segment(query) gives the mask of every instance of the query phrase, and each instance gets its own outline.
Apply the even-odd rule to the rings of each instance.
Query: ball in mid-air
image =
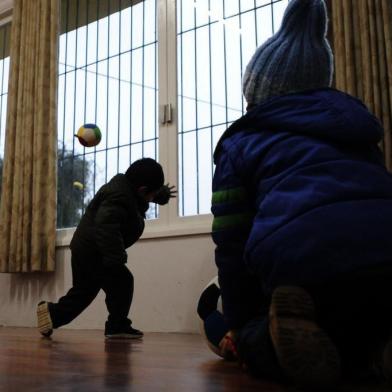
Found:
[[[85,124],[80,127],[75,135],[78,139],[81,144],[85,147],[93,147],[97,145],[98,145],[101,140],[102,136],[101,132],[99,128],[96,124]]]

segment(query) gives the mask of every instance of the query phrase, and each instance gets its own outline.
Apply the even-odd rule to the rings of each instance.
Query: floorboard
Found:
[[[223,392],[239,391],[288,392],[296,389],[253,378],[241,370],[237,364],[223,361],[210,352],[200,336],[188,334],[146,334],[144,341],[108,340],[103,339],[102,331],[72,330],[57,330],[51,339],[41,338],[34,328],[4,328],[0,329],[0,392],[49,392],[70,391],[74,392],[105,391],[174,391]],[[367,386],[344,386],[339,391],[386,391],[383,387]]]

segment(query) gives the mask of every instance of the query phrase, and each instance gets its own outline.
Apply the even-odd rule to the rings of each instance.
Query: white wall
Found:
[[[14,1],[12,0],[0,0],[0,15],[3,12],[8,10],[12,8],[13,6]]]
[[[198,321],[196,311],[197,301],[201,290],[216,273],[213,257],[214,246],[209,235],[188,236],[156,239],[143,239],[128,250],[128,266],[134,275],[135,281],[135,293],[130,315],[136,328],[152,332],[198,332]],[[35,311],[37,302],[42,299],[54,301],[64,294],[71,285],[70,252],[68,248],[63,247],[57,249],[57,268],[55,273],[39,274],[0,274],[0,326],[20,326],[31,327],[36,325]],[[107,314],[102,291],[90,307],[67,327],[79,329],[103,329]]]

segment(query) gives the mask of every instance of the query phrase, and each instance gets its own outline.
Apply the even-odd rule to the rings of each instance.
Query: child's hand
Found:
[[[219,345],[221,351],[221,355],[227,360],[236,360],[238,359],[238,355],[237,350],[235,344],[235,332],[231,330],[226,333],[226,334],[222,339]]]
[[[172,198],[176,197],[177,189],[176,191],[175,186],[170,186],[169,183],[165,185],[164,185],[159,189],[154,198],[152,201],[155,203],[162,205],[166,204],[169,202],[170,198]]]

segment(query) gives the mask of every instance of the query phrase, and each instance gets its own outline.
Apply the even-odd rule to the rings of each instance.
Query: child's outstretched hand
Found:
[[[153,202],[158,204],[163,205],[168,203],[170,199],[176,197],[177,191],[174,185],[170,186],[168,182],[167,184],[162,186],[158,191],[155,196],[153,200]]]

